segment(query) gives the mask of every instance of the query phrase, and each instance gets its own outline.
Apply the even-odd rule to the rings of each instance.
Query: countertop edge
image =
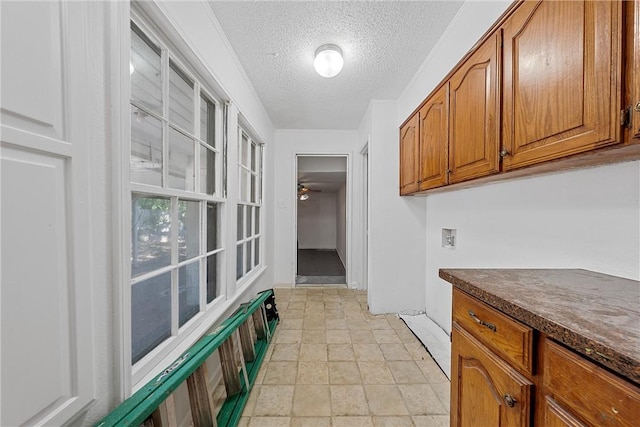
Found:
[[[587,358],[610,369],[616,373],[640,385],[640,364],[636,361],[608,346],[592,340],[553,321],[536,314],[517,304],[499,297],[446,271],[448,269],[439,269],[439,277],[450,283],[456,288],[476,298],[494,308],[512,317],[520,322],[537,330],[554,339]]]

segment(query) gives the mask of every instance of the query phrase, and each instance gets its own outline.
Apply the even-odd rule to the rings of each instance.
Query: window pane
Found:
[[[257,177],[255,175],[251,175],[250,178],[250,190],[251,202],[254,203],[256,202],[256,181]]]
[[[243,239],[243,235],[244,235],[243,231],[244,219],[244,205],[238,205],[237,208],[237,240],[239,241]]]
[[[249,153],[249,147],[250,143],[249,140],[246,135],[242,134],[241,147],[241,164],[245,166],[249,167],[249,163],[248,159]]]
[[[219,253],[207,257],[207,303],[209,303],[219,296],[219,290],[218,286],[219,280],[218,259]]]
[[[244,244],[245,248],[245,272],[249,272],[252,268],[251,264],[252,246],[253,240],[249,241]]]
[[[132,198],[131,253],[131,273],[133,277],[170,265],[171,259],[171,203],[168,198],[150,197],[134,194]]]
[[[210,101],[201,93],[200,104],[200,139],[212,146],[215,147],[215,104]]]
[[[159,344],[171,335],[171,273],[168,272],[133,285],[131,293],[132,355],[132,363],[135,363],[148,353]]]
[[[247,206],[246,208],[245,223],[245,229],[244,234],[245,232],[245,238],[250,237],[252,231],[251,227],[252,223],[252,213],[253,209],[251,206]]]
[[[136,26],[132,24],[131,39],[130,73],[131,85],[131,99],[135,102],[150,110],[161,114],[162,110],[162,96],[161,53],[160,49],[151,42]]]
[[[260,207],[256,207],[255,209],[255,213],[254,222],[255,222],[254,235],[256,235],[260,233]]]
[[[260,240],[258,237],[256,240],[255,238],[254,249],[254,264],[253,262],[254,267],[258,265],[260,262]]]
[[[131,151],[130,164],[131,182],[160,186],[162,185],[162,126],[161,121],[151,116],[137,108],[132,106],[131,109]]]
[[[243,244],[237,245],[237,270],[236,279],[240,279],[244,274],[243,273],[243,264],[244,266],[243,259],[243,245],[241,245]]]
[[[191,191],[194,191],[194,141],[171,127],[169,133],[169,186],[173,188]]]
[[[217,249],[219,247],[218,238],[219,232],[218,228],[219,224],[218,207],[216,203],[207,202],[207,252]]]
[[[209,149],[203,146],[200,146],[200,192],[203,193],[212,195],[215,191],[215,157],[216,153]]]
[[[189,133],[194,133],[194,84],[178,66],[172,61],[170,61],[169,86],[169,120]]]
[[[179,268],[178,288],[179,294],[179,326],[183,326],[186,322],[199,312],[199,262],[194,262]]]
[[[181,200],[178,203],[179,237],[178,235],[179,262],[199,255],[200,217],[200,206],[199,202]]]
[[[248,192],[248,177],[249,171],[248,173],[245,169],[241,169],[240,172],[240,200],[244,202],[248,202],[249,201]]]

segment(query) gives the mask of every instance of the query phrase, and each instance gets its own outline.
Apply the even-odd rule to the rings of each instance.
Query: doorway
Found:
[[[296,273],[295,282],[296,286],[346,285],[347,257],[347,156],[330,156],[298,155],[296,172],[297,182],[296,236]]]

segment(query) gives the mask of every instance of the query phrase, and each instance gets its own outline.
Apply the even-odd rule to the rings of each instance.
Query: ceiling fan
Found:
[[[298,183],[298,188],[297,193],[298,199],[303,201],[308,199],[309,197],[309,193],[312,192],[320,192],[323,190],[317,190],[309,188],[309,187],[302,183]]]

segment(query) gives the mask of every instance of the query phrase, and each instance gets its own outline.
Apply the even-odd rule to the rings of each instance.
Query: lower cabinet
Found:
[[[611,372],[573,350],[567,348],[543,334],[463,292],[454,288],[453,299],[451,388],[451,427],[541,426],[546,427],[636,427],[640,425],[640,386]],[[530,356],[536,363],[526,363]],[[531,329],[531,346],[527,329]]]
[[[472,336],[456,323],[453,323],[452,338],[452,371],[451,426],[460,427],[515,426],[529,426],[531,417],[531,396],[533,383],[515,370]]]

